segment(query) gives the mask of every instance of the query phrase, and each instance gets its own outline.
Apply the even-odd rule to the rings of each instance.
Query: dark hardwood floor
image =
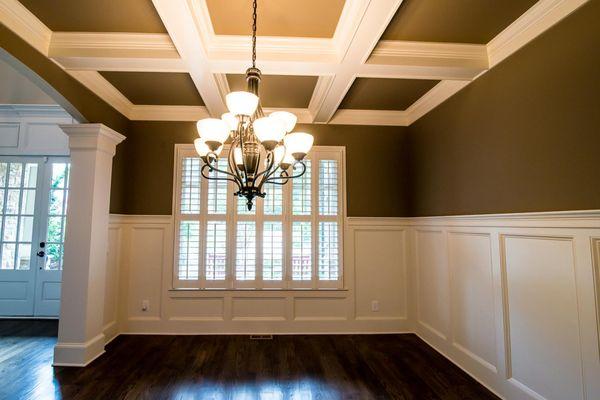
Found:
[[[53,368],[51,364],[57,329],[57,321],[22,321],[0,320],[0,399],[204,399],[225,400],[258,399],[263,400],[290,399],[498,399],[487,390],[414,335],[325,335],[275,336],[273,340],[254,341],[245,336],[120,336],[109,345],[105,354],[86,368]]]

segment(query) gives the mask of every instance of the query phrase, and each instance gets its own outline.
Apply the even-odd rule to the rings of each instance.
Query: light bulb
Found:
[[[277,119],[281,121],[284,125],[286,133],[288,133],[292,131],[296,125],[297,119],[296,115],[286,111],[277,111],[270,114],[269,117]]]
[[[226,103],[229,110],[233,115],[238,116],[250,116],[254,114],[258,105],[259,98],[255,95],[253,93],[241,91],[235,91],[227,94],[226,99]]]
[[[292,155],[297,160],[302,160],[310,150],[312,147],[314,139],[312,135],[304,132],[295,132],[287,135],[283,139],[288,153]]]
[[[200,136],[212,151],[214,151],[227,140],[229,134],[229,130],[226,123],[223,120],[214,118],[208,118],[197,121],[197,129]]]
[[[238,120],[233,113],[225,113],[223,114],[222,114],[221,118],[227,125],[230,131],[236,131],[238,127]]]
[[[198,138],[194,140],[194,144],[196,152],[197,152],[200,157],[205,158],[211,151],[211,150],[207,144],[206,144],[202,138]],[[223,147],[222,145],[218,148],[213,152],[218,156],[221,152],[223,148]]]
[[[243,165],[243,153],[241,148],[239,147],[235,147],[234,150],[234,161],[238,169],[242,169]]]
[[[285,128],[282,122],[275,118],[263,117],[255,120],[253,123],[254,132],[261,143],[267,151],[274,149],[277,143],[281,141],[285,134]]]

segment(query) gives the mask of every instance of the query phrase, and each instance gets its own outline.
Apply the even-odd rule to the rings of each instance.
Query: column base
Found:
[[[104,354],[105,337],[104,334],[100,334],[84,343],[57,343],[54,349],[54,357],[53,366],[85,367],[97,358]]]

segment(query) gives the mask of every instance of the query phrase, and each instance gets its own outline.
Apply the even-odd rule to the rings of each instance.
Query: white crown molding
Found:
[[[574,11],[584,4],[589,0],[540,0],[520,17],[487,44],[488,53],[490,68],[496,65],[530,42],[544,32],[569,15]]]
[[[471,82],[467,81],[462,81],[444,80],[440,82],[409,107],[406,111],[408,115],[408,125],[410,125],[433,109],[466,86]]]
[[[67,73],[77,80],[118,111],[125,116],[129,118],[133,105],[122,93],[96,71],[83,71],[67,70]]]
[[[168,34],[107,33],[71,32],[53,32],[49,49],[49,57],[61,65],[65,69],[101,71],[111,70],[115,71],[188,72]]]
[[[329,122],[329,124],[342,125],[366,125],[389,126],[409,126],[409,114],[405,111],[381,110],[365,110],[343,109],[339,109],[334,115]]]
[[[207,109],[203,106],[176,106],[154,105],[133,105],[129,115],[130,120],[139,121],[197,121],[197,120],[210,117]]]
[[[48,50],[51,39],[52,31],[25,7],[18,0],[0,0],[0,22],[23,39],[29,44],[44,55],[48,55]]]
[[[64,120],[65,119],[72,119],[72,116],[59,105],[54,104],[42,105],[20,104],[2,104],[0,107],[0,117],[7,118],[25,118],[29,117],[42,118],[48,118]]]

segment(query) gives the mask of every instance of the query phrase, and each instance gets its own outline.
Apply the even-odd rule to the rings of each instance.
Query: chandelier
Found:
[[[221,119],[208,118],[197,121],[197,126],[199,137],[194,142],[195,148],[203,163],[201,174],[205,179],[228,181],[235,183],[237,190],[233,195],[245,198],[248,210],[252,209],[254,197],[265,198],[264,184],[284,185],[291,179],[301,177],[306,171],[306,165],[303,160],[313,145],[313,136],[304,132],[292,132],[298,118],[288,111],[277,111],[265,116],[258,97],[261,72],[256,66],[256,40],[257,0],[253,0],[252,45],[252,66],[246,70],[247,91],[235,91],[226,95],[226,104],[229,112],[222,115]],[[226,169],[219,168],[219,156],[223,149],[223,145],[231,137],[231,141]]]

